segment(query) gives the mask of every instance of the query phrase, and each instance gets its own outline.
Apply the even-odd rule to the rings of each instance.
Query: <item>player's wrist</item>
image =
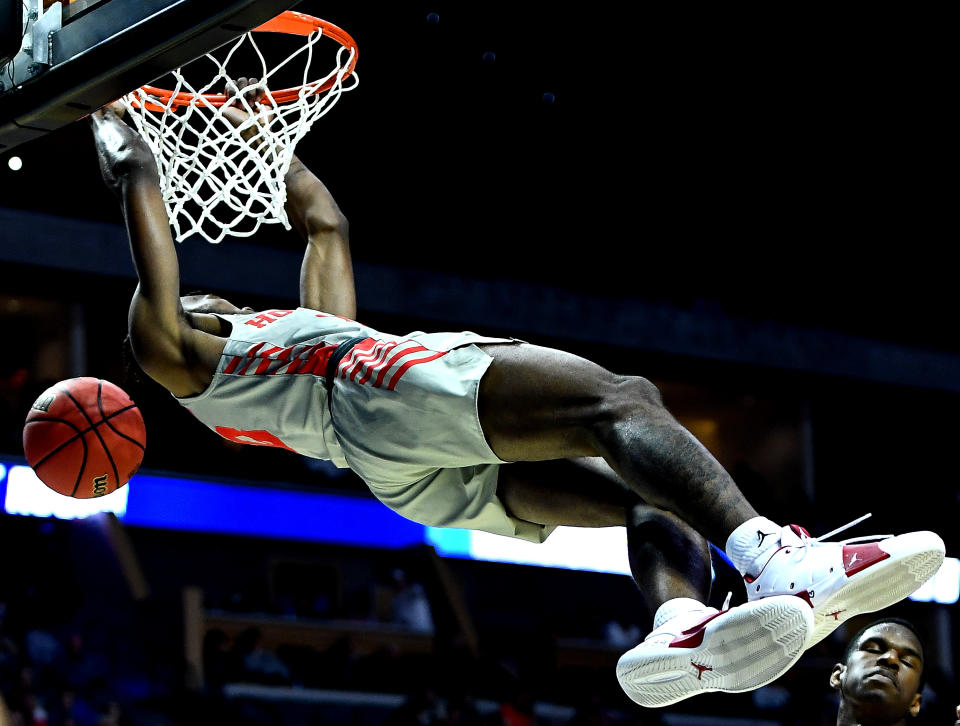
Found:
[[[159,188],[159,176],[156,164],[149,161],[145,162],[136,162],[126,166],[122,171],[117,174],[118,183],[122,188],[138,187],[155,187]]]
[[[285,176],[287,180],[292,179],[310,170],[295,156],[292,156],[290,164]]]

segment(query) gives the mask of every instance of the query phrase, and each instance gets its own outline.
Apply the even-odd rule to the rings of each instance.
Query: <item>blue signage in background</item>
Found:
[[[0,500],[8,514],[73,519],[109,510],[128,526],[307,541],[391,549],[427,543],[441,556],[622,574],[629,575],[625,530],[619,527],[590,529],[559,527],[542,545],[469,530],[427,527],[407,520],[374,499],[317,492],[306,492],[236,483],[226,483],[138,473],[127,486],[101,498],[81,500],[63,496],[44,486],[30,467],[10,460],[0,462]],[[960,600],[960,559],[947,558],[938,574],[910,597],[914,600],[951,604]]]

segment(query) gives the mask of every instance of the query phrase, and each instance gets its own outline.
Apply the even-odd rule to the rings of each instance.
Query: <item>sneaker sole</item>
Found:
[[[850,577],[842,588],[814,608],[814,628],[809,647],[821,641],[845,621],[860,614],[881,610],[902,600],[914,592],[937,572],[943,561],[945,553],[944,542],[933,532],[914,532],[878,542],[879,546],[889,557]]]
[[[740,606],[707,624],[702,642],[696,647],[637,647],[622,656],[617,664],[617,678],[626,694],[639,705],[651,707],[666,706],[698,694],[712,691],[739,692],[754,690],[776,679],[792,666],[802,654],[813,627],[812,611],[808,604],[794,596],[776,596]]]

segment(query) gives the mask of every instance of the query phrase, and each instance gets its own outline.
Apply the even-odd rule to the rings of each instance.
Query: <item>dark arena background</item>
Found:
[[[300,142],[296,153],[324,180],[349,220],[361,321],[386,331],[472,330],[561,348],[656,382],[669,409],[713,452],[763,514],[822,534],[870,511],[873,518],[840,537],[930,529],[946,541],[947,561],[932,586],[887,611],[915,622],[925,636],[927,685],[918,724],[952,724],[957,703],[960,485],[956,465],[960,371],[952,179],[957,159],[941,18],[803,8],[633,8],[601,1],[566,12],[547,2],[324,3],[306,0],[296,7],[347,29],[359,44],[359,84]],[[782,679],[750,694],[707,694],[664,709],[641,709],[622,693],[613,674],[617,658],[650,630],[650,617],[632,580],[616,570],[617,540],[598,539],[549,565],[521,563],[526,556],[411,526],[381,506],[354,475],[283,451],[238,446],[215,437],[157,387],[125,371],[121,345],[135,279],[118,205],[101,181],[88,127],[84,120],[0,155],[0,501],[0,689],[12,725],[312,724],[818,726],[835,723],[838,700],[827,679],[851,634],[872,616],[853,620],[812,650]],[[120,511],[81,518],[42,509],[15,496],[26,473],[21,438],[29,404],[54,381],[77,376],[98,376],[123,386],[144,412],[148,441],[143,465]],[[302,242],[274,224],[252,239],[180,243],[185,290],[208,290],[257,309],[294,307]],[[716,555],[712,605],[746,598],[735,572]]]

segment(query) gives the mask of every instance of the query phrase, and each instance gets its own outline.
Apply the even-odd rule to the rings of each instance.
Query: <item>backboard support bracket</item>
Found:
[[[0,91],[0,153],[76,121],[135,88],[153,81],[298,4],[299,0],[112,0],[105,8],[88,12],[56,30],[40,30],[38,36],[42,41],[45,34],[49,42],[45,56],[52,65],[34,65],[33,74],[23,78],[17,73],[19,82]],[[125,12],[116,12],[121,3]]]
[[[48,66],[52,64],[51,56],[52,35],[61,29],[62,2],[53,3],[41,16],[42,9],[42,0],[35,0],[37,6],[37,18],[32,24],[33,56],[33,63]]]

